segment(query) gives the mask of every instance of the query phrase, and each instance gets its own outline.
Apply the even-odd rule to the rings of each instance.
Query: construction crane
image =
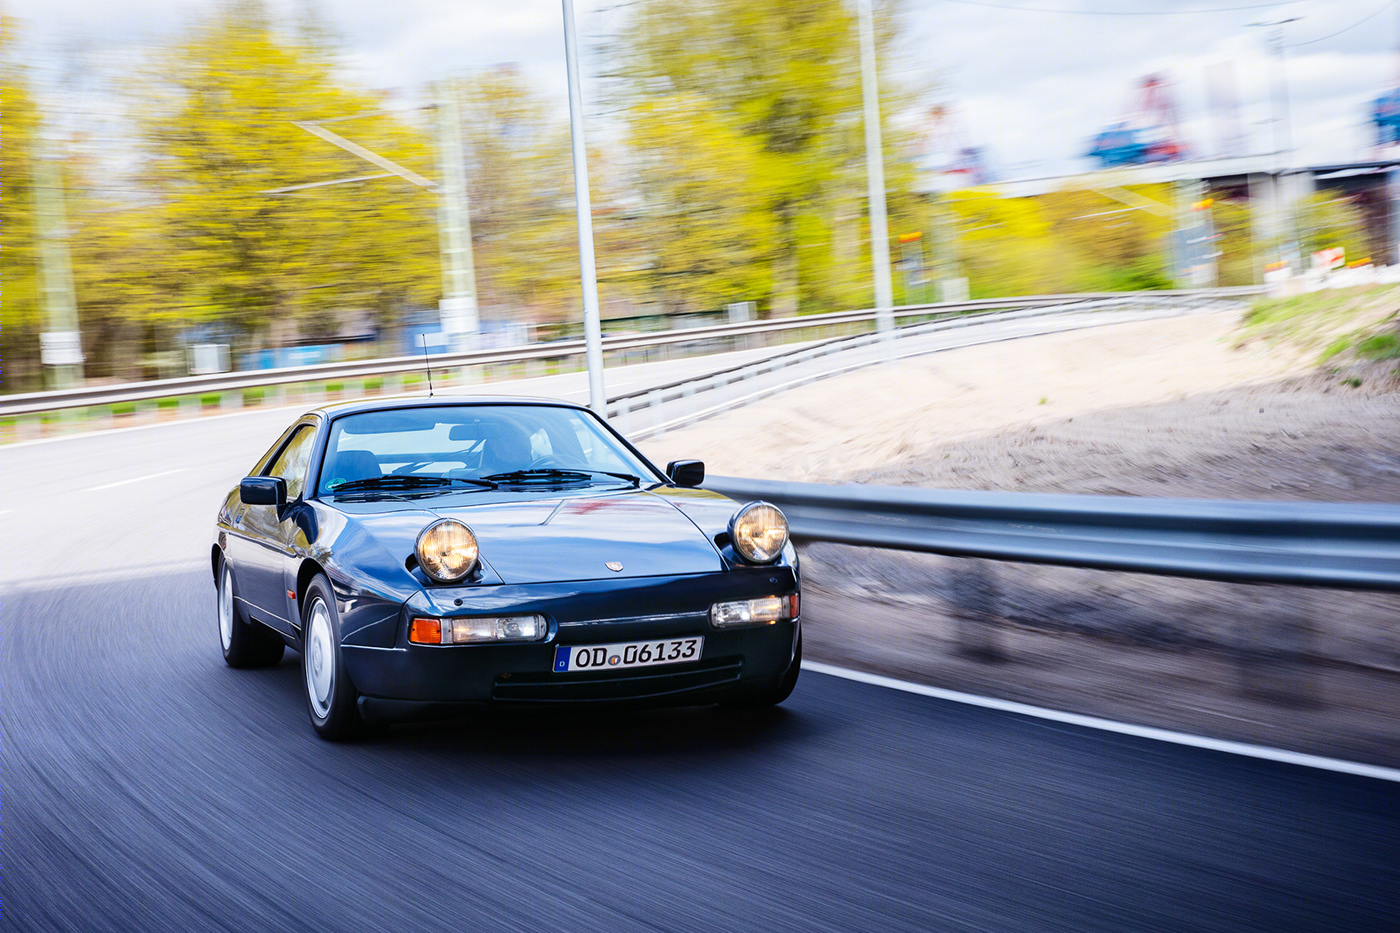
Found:
[[[1175,106],[1169,91],[1169,83],[1163,75],[1151,75],[1143,79],[1130,105],[1128,117],[1107,127],[1094,137],[1087,154],[1099,161],[1101,167],[1107,167],[1178,161],[1185,157],[1186,147],[1180,138]]]

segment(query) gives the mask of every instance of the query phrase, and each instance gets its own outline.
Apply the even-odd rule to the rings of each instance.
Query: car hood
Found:
[[[673,503],[665,488],[654,491],[645,489],[569,491],[550,494],[488,494],[492,501],[482,501],[481,494],[445,496],[415,503],[413,508],[352,509],[356,521],[392,553],[411,554],[420,530],[436,518],[454,518],[469,526],[478,540],[484,575],[502,583],[515,584],[705,573],[724,569],[724,563],[710,537]]]

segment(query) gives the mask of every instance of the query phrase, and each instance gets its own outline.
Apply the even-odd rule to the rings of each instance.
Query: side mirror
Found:
[[[286,506],[286,481],[283,477],[251,476],[243,479],[240,483],[239,491],[241,500],[248,505],[274,505],[279,511]]]
[[[703,462],[698,460],[681,460],[668,463],[666,473],[674,485],[681,487],[698,487],[703,483],[705,476],[705,470]]]

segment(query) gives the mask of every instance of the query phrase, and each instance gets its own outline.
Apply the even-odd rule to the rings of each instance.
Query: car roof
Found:
[[[327,405],[311,410],[308,414],[322,414],[332,420],[350,414],[375,411],[412,408],[463,406],[518,405],[542,405],[587,410],[586,406],[557,399],[539,397],[471,395],[467,396],[435,396],[390,397],[347,401]]]

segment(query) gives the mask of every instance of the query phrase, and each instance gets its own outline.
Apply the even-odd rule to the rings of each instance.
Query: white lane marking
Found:
[[[1061,711],[923,685],[821,663],[804,661],[801,669],[858,682],[963,704],[1124,735],[1225,753],[1400,783],[1400,770],[1251,744],[1211,738]]]
[[[185,471],[189,468],[177,468],[170,470],[146,475],[130,479],[118,481],[94,487],[90,487],[87,491],[99,491],[171,475]]]

